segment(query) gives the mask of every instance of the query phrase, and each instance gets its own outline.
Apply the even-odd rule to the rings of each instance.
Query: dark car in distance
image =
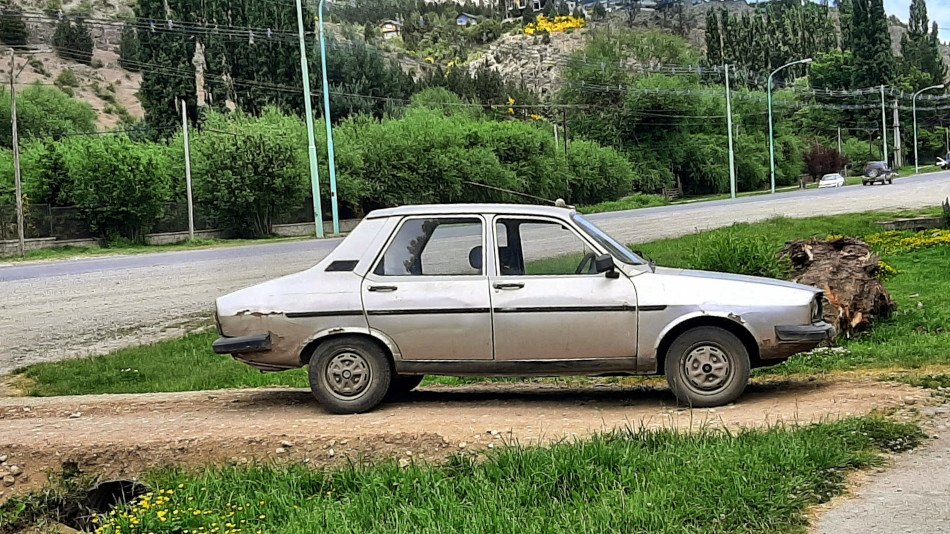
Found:
[[[891,184],[897,173],[888,166],[887,162],[881,161],[870,162],[866,165],[862,179],[862,184],[866,186],[876,183],[887,184]]]

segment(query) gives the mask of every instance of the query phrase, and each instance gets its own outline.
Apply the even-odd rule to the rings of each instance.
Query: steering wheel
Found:
[[[586,254],[582,259],[575,271],[575,274],[583,274],[588,273],[597,255],[591,252]]]

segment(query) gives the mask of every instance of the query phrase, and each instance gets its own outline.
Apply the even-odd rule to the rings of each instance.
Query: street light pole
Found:
[[[886,109],[885,96],[885,85],[880,85],[882,117],[882,128],[883,154],[885,167],[889,168],[888,156],[887,139]]]
[[[333,234],[340,234],[335,162],[334,145],[331,121],[329,94],[328,76],[324,22],[324,8],[326,0],[320,0],[318,9],[322,67],[323,85],[324,115],[327,133],[328,167],[329,165],[331,205],[333,224]]]
[[[912,100],[913,118],[914,140],[914,151],[915,173],[919,173],[918,152],[917,124],[916,105],[916,98],[923,92],[934,89],[944,89],[946,84],[939,84],[922,89],[914,93]]]
[[[798,64],[810,64],[814,60],[810,58],[804,59],[788,63],[779,67],[770,73],[767,84],[768,102],[769,131],[770,153],[770,166],[771,188],[771,193],[776,193],[775,159],[774,138],[773,113],[772,98],[772,88],[774,75],[783,69]]]
[[[298,23],[298,28],[304,102],[308,137],[308,150],[311,175],[311,183],[313,198],[316,236],[320,238],[324,237],[323,219],[321,205],[319,183],[319,172],[316,151],[308,64],[306,52],[303,16],[301,0],[296,0],[296,7]]]
[[[730,182],[731,199],[736,199],[737,190],[735,166],[735,159],[733,135],[732,107],[731,102],[731,92],[729,76],[729,65],[725,64],[725,82],[726,96],[727,118],[729,158]]]

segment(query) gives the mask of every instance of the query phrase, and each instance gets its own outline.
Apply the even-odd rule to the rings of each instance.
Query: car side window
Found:
[[[477,218],[424,218],[406,220],[399,229],[374,270],[374,274],[382,276],[444,276],[479,275],[483,274],[483,222]]]
[[[499,273],[504,276],[570,275],[595,273],[593,262],[590,258],[595,254],[594,250],[574,232],[560,223],[534,220],[500,219],[496,223],[496,236],[498,244],[497,256]]]

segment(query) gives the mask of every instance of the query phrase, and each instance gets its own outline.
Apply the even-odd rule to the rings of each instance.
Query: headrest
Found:
[[[483,247],[480,245],[472,248],[469,254],[469,262],[471,267],[477,271],[482,272],[483,256]]]

